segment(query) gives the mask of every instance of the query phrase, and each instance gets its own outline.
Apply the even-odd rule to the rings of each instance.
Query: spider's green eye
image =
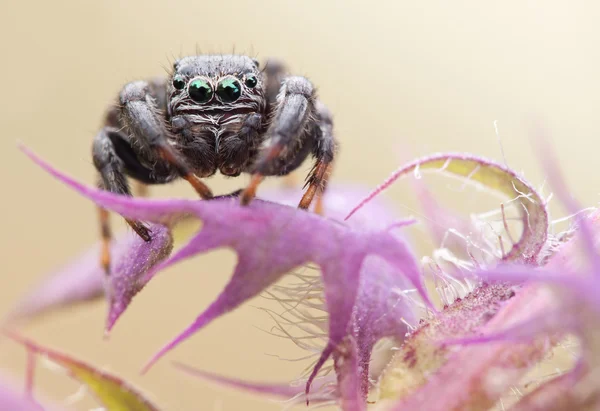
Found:
[[[252,74],[249,74],[247,77],[246,75],[245,84],[248,88],[253,88],[257,85],[258,81],[256,77]]]
[[[241,85],[239,81],[233,77],[224,77],[219,83],[217,87],[216,94],[220,101],[224,103],[228,103],[236,101],[241,95]]]
[[[185,86],[185,80],[180,76],[176,76],[173,80],[173,85],[175,89],[180,90],[184,88]]]
[[[201,78],[197,78],[190,82],[188,89],[188,93],[191,98],[195,101],[199,103],[203,103],[207,102],[211,100],[213,95],[213,91],[211,86],[209,82],[205,79]]]

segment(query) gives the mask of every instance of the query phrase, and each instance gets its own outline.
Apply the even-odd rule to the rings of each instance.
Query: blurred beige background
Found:
[[[0,143],[2,186],[2,275],[0,309],[2,313],[41,276],[97,240],[95,208],[41,172],[15,148],[19,139],[58,167],[85,182],[95,181],[89,146],[105,109],[125,82],[163,73],[174,57],[196,52],[238,52],[287,60],[293,72],[310,77],[335,115],[337,135],[343,144],[333,181],[352,181],[374,186],[403,160],[436,151],[470,151],[503,161],[494,128],[496,119],[507,162],[539,185],[543,182],[529,142],[529,121],[537,117],[550,129],[564,169],[575,194],[589,205],[597,202],[600,95],[600,3],[592,1],[444,1],[434,2],[390,1],[239,1],[77,0],[31,1],[2,0],[0,7],[1,80]],[[216,295],[227,280],[234,261],[230,253],[218,252],[187,262],[157,277],[138,298],[117,326],[109,342],[102,340],[103,303],[79,307],[25,327],[24,334],[131,379],[166,410],[277,410],[280,406],[183,376],[171,368],[171,358],[227,375],[257,380],[284,381],[297,375],[303,366],[274,358],[302,356],[290,342],[276,339],[259,330],[271,327],[270,319],[249,304],[194,336],[144,377],[137,375],[140,367],[156,349],[186,326]],[[76,385],[41,369],[38,384],[53,398],[61,399],[77,390]],[[0,365],[20,375],[23,371],[25,352],[12,344],[1,342]],[[216,192],[226,192],[245,183],[244,178],[233,181],[216,178],[209,182]],[[193,196],[187,186],[179,184],[152,191],[156,196],[177,195]],[[397,205],[414,203],[400,188],[389,193]],[[78,409],[94,408],[92,400],[79,401]]]

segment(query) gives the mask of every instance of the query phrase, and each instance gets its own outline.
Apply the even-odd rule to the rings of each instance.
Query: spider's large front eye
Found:
[[[211,100],[213,95],[213,90],[210,84],[207,80],[200,78],[192,80],[188,87],[188,93],[191,98],[195,101],[199,103],[203,103],[207,102]]]
[[[179,76],[175,76],[173,80],[173,85],[175,89],[180,90],[184,88],[185,86],[185,80],[183,77]]]
[[[241,84],[236,78],[232,77],[225,77],[218,84],[216,92],[217,96],[221,102],[226,103],[230,103],[236,101],[241,95]]]

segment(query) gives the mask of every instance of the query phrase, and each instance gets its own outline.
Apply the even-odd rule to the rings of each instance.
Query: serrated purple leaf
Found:
[[[308,397],[297,389],[292,389],[287,385],[266,384],[233,379],[195,369],[179,364],[187,371],[193,374],[227,386],[232,386],[255,393],[278,397],[282,395],[292,397],[295,402],[307,397],[312,404],[321,400],[333,400],[337,399],[346,404],[355,404],[357,396],[364,403],[370,383],[369,366],[373,345],[383,337],[394,336],[400,343],[407,330],[406,323],[416,323],[417,317],[416,310],[402,294],[411,285],[405,278],[379,258],[368,257],[364,262],[360,272],[361,277],[358,297],[355,304],[349,337],[357,342],[351,346],[352,351],[344,350],[344,358],[331,345],[327,346],[313,371],[310,382],[329,355],[333,353],[334,363],[341,365],[336,368],[339,384],[337,389],[332,392],[329,385],[334,381],[328,376],[320,378],[316,391],[313,389]],[[388,205],[380,200],[369,204],[359,212],[349,225],[356,229],[387,229],[399,227],[415,222],[411,220],[400,220]],[[365,191],[353,186],[342,186],[333,184],[329,188],[323,200],[323,212],[326,217],[340,220],[353,205],[365,195]],[[281,188],[266,193],[266,198],[277,203],[295,206],[302,195],[302,191],[289,188]],[[360,389],[355,391],[350,383],[355,383]],[[318,327],[325,327],[325,324],[312,324]],[[315,321],[307,317],[306,321]],[[346,360],[343,364],[341,358]]]
[[[21,299],[17,303],[6,318],[7,322],[27,320],[52,311],[63,306],[90,301],[104,296],[104,273],[99,263],[99,244],[98,244],[47,276]],[[119,237],[112,248],[113,256],[121,247],[123,238]]]
[[[165,226],[155,224],[150,226],[152,238],[151,242],[146,242],[136,235],[131,233],[127,242],[120,249],[125,251],[116,262],[107,282],[106,291],[109,304],[109,308],[106,326],[106,332],[110,331],[118,319],[129,305],[134,296],[143,289],[149,279],[146,275],[150,269],[170,255],[173,247],[173,240],[170,230]]]
[[[312,261],[321,266],[329,321],[329,342],[323,353],[323,361],[331,354],[336,354],[343,340],[351,331],[351,323],[360,283],[360,272],[367,257],[377,257],[395,271],[395,275],[403,275],[416,289],[426,304],[432,308],[421,277],[419,266],[405,243],[388,230],[354,229],[342,223],[289,207],[257,200],[247,207],[240,206],[237,199],[222,199],[211,201],[167,200],[144,200],[115,195],[85,186],[58,172],[29,151],[24,150],[32,159],[47,171],[69,186],[103,207],[119,213],[128,218],[162,224],[171,223],[184,215],[194,215],[203,221],[203,227],[190,241],[168,260],[160,264],[145,275],[142,281],[147,281],[157,272],[180,261],[212,249],[226,247],[234,249],[238,256],[238,262],[231,279],[219,297],[182,333],[152,358],[146,369],[167,352],[218,317],[234,309],[272,284],[288,271]]]

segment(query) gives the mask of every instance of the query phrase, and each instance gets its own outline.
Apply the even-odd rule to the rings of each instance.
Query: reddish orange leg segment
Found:
[[[308,187],[301,200],[298,207],[302,209],[309,209],[315,195],[317,195],[318,201],[316,205],[317,207],[315,211],[318,213],[322,213],[323,204],[322,203],[321,197],[325,189],[331,169],[330,163],[319,161],[315,166],[308,179]]]
[[[252,176],[250,182],[240,195],[240,203],[243,205],[247,205],[253,200],[256,195],[257,190],[259,185],[265,179],[264,175],[259,172],[255,172]],[[279,145],[274,145],[269,151],[262,163],[263,165],[268,163],[274,159],[279,156],[283,148]],[[262,169],[259,165],[258,170]]]
[[[213,197],[212,190],[198,177],[181,161],[179,159],[173,150],[168,146],[160,146],[158,151],[162,158],[167,161],[175,167],[182,178],[189,182],[202,199],[209,199]]]
[[[194,174],[188,174],[183,177],[186,181],[192,185],[192,186],[202,199],[209,199],[213,198],[213,194],[209,187],[205,184]]]
[[[110,217],[108,211],[100,207],[98,208],[101,236],[100,263],[106,275],[110,275],[110,267],[111,261],[110,254],[110,250],[112,238],[112,231],[110,227]]]
[[[250,182],[248,186],[244,189],[240,195],[240,201],[242,205],[248,205],[256,195],[257,189],[260,183],[264,180],[264,176],[258,173],[253,174]]]

